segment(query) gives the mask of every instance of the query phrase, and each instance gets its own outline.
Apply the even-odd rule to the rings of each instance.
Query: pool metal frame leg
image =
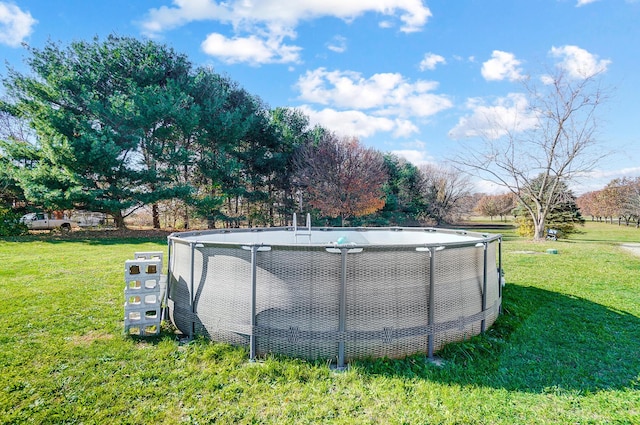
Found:
[[[344,333],[346,329],[346,292],[347,270],[347,256],[348,248],[341,248],[341,275],[339,309],[339,319],[338,330],[341,336],[338,346],[337,369],[345,369],[345,348]]]
[[[161,302],[162,309],[161,310],[161,322],[168,319],[168,303],[170,286],[170,278],[172,275],[172,268],[171,264],[172,256],[172,250],[174,241],[172,239],[168,239],[167,244],[168,255],[167,258],[167,278],[164,296]]]
[[[196,243],[192,242],[190,245],[191,254],[190,269],[190,298],[192,319],[191,323],[189,339],[193,339],[195,335],[195,317],[196,313],[195,298],[195,292],[194,294],[195,286],[195,247]]]
[[[434,306],[435,302],[434,303],[435,269],[435,259],[436,247],[432,247],[428,249],[430,253],[429,266],[429,273],[428,306],[428,323],[429,327],[428,342],[428,355],[429,359],[433,359],[434,349],[435,328],[434,324],[435,316]]]
[[[488,249],[488,243],[484,241],[483,254],[483,274],[482,297],[482,309],[483,315],[486,310],[487,296],[487,283]],[[483,316],[481,323],[481,333],[484,333],[486,328],[486,320]]]
[[[256,326],[256,302],[257,280],[257,253],[260,246],[254,245],[251,248],[251,302],[250,306],[251,310],[251,318],[250,349],[250,361],[255,363],[256,353],[255,328]]]
[[[502,259],[502,238],[500,237],[498,241],[498,293],[498,297],[500,301],[499,313],[502,314],[503,310],[502,303],[503,289],[502,284],[503,280]]]

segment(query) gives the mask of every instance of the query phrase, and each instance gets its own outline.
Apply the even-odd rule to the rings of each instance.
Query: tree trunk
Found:
[[[152,204],[152,210],[153,228],[155,229],[159,229],[161,228],[160,221],[159,209],[157,203],[153,203],[155,204]]]
[[[185,204],[183,217],[184,225],[184,229],[189,229],[190,224],[189,221],[189,213],[188,208]]]
[[[114,223],[117,229],[126,229],[124,218],[121,211],[119,210],[113,213],[112,214],[112,215],[114,219]]]
[[[545,217],[542,213],[542,211],[538,211],[538,217],[533,217],[534,229],[534,241],[541,241],[545,240]]]

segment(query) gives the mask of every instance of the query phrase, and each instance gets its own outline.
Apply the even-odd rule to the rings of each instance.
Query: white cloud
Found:
[[[492,54],[492,58],[485,62],[483,64],[481,71],[483,77],[489,81],[498,81],[507,79],[513,82],[522,78],[520,66],[521,62],[514,57],[516,56],[512,53],[496,50],[494,50]]]
[[[159,8],[153,8],[148,11],[147,19],[140,23],[145,35],[154,36],[164,31],[179,27],[193,21],[211,20],[215,20],[228,23],[232,21],[232,17],[231,10],[223,3],[219,5],[214,1],[210,0],[172,0],[175,7],[163,6]]]
[[[491,105],[486,105],[481,99],[470,99],[467,104],[467,108],[471,110],[471,114],[460,118],[458,123],[449,133],[449,137],[456,139],[471,137],[483,137],[491,139],[497,139],[511,132],[520,132],[535,128],[538,122],[537,116],[529,110],[527,98],[522,93],[511,93],[505,97],[499,98]]]
[[[220,34],[213,33],[208,35],[201,45],[203,51],[211,56],[215,56],[227,63],[247,62],[255,65],[267,63],[279,63],[300,62],[299,55],[300,47],[282,44],[282,38],[274,38],[262,39],[253,35],[245,38],[237,37],[230,39]]]
[[[338,36],[334,36],[332,40],[327,45],[328,49],[337,53],[342,53],[346,51],[347,49],[347,40],[345,37],[337,35]]]
[[[540,81],[545,85],[549,85],[553,84],[555,80],[553,76],[546,74],[544,74],[540,76]]]
[[[319,68],[308,72],[300,77],[296,85],[300,92],[300,99],[309,102],[345,109],[374,110],[376,115],[395,115],[401,117],[428,117],[452,106],[452,102],[447,96],[432,93],[438,86],[437,82],[419,80],[415,82],[408,81],[399,73],[386,73],[374,74],[369,78],[365,78],[359,73],[351,71],[328,71],[324,68]]]
[[[596,74],[606,71],[611,61],[606,59],[599,60],[598,56],[576,46],[569,45],[558,47],[553,46],[549,53],[553,57],[561,59],[557,66],[567,71],[569,76],[573,78],[587,78]]]
[[[629,167],[620,169],[612,170],[595,170],[588,172],[582,174],[581,177],[585,177],[589,179],[597,179],[601,180],[603,179],[612,180],[616,178],[629,177],[637,177],[640,173],[640,167]]]
[[[494,182],[487,180],[481,179],[473,181],[474,189],[474,193],[479,193],[491,195],[498,195],[508,193],[508,191],[505,187]]]
[[[446,60],[443,56],[432,53],[427,53],[424,57],[419,66],[421,71],[428,70],[434,70],[438,64],[446,64]]]
[[[237,36],[229,40],[237,40],[241,47],[251,49],[261,46],[256,37],[263,39],[262,47],[268,50],[264,53],[252,52],[248,55],[238,55],[233,57],[233,61],[239,61],[246,57],[250,62],[259,63],[260,58],[272,63],[274,57],[278,57],[277,62],[297,61],[300,48],[296,46],[284,46],[281,38],[283,33],[288,37],[296,35],[294,30],[301,21],[327,17],[333,17],[347,21],[351,21],[366,13],[376,13],[385,17],[382,28],[390,23],[389,18],[399,19],[401,32],[412,32],[421,30],[431,15],[430,10],[419,0],[379,0],[375,2],[367,0],[298,0],[294,2],[282,2],[282,0],[262,0],[258,1],[236,0],[221,1],[211,0],[173,0],[173,5],[150,9],[145,20],[141,24],[144,34],[154,37],[165,31],[196,21],[212,20],[224,24],[232,25]],[[268,43],[275,38],[280,40],[279,46],[285,50],[274,49]],[[214,46],[205,51],[215,56],[221,53],[219,48]],[[223,41],[218,33],[209,35],[217,44]],[[335,48],[340,49],[341,44],[331,44]],[[229,60],[229,54],[222,56],[224,60]],[[290,54],[293,49],[297,54]]]
[[[391,133],[395,137],[407,137],[420,131],[411,121],[402,119],[395,119],[368,114],[361,111],[353,110],[337,110],[330,108],[325,108],[317,111],[308,105],[304,105],[296,108],[298,108],[309,117],[311,125],[320,125],[343,136],[369,137],[379,132]]]
[[[393,150],[391,153],[397,156],[405,159],[409,162],[418,167],[423,165],[435,163],[435,159],[424,150],[405,149],[403,150]]]
[[[607,170],[597,169],[588,172],[580,173],[572,183],[571,182],[570,188],[577,196],[592,191],[601,190],[614,179],[631,178],[636,178],[640,173],[640,167],[628,167],[626,168],[615,168]]]
[[[312,125],[318,124],[339,134],[347,136],[368,137],[380,131],[387,132],[391,132],[397,129],[397,125],[395,121],[389,118],[372,116],[359,111],[353,110],[339,111],[331,108],[327,108],[317,111],[306,105],[297,108],[308,116]]]
[[[300,93],[299,99],[317,105],[322,105],[326,108],[319,111],[312,106],[305,106],[304,110],[311,117],[311,121],[343,134],[364,137],[370,136],[378,132],[387,132],[398,138],[405,138],[420,132],[414,119],[428,117],[453,106],[451,100],[446,96],[432,93],[438,86],[437,82],[419,80],[414,82],[409,81],[400,74],[394,73],[385,73],[375,74],[368,78],[363,77],[360,73],[352,71],[328,71],[324,68],[308,71],[298,79],[296,86]]]
[[[576,6],[576,7],[580,7],[597,1],[599,0],[578,0]]]
[[[12,47],[19,47],[26,37],[28,37],[33,31],[33,27],[37,22],[28,11],[26,12],[22,10],[16,5],[4,2],[0,2],[0,44],[5,44]]]
[[[388,17],[398,17],[402,23],[401,31],[411,32],[420,30],[432,15],[428,7],[424,6],[421,0],[381,0],[374,2],[366,0],[298,0],[294,2],[282,2],[282,0],[263,0],[257,1],[235,0],[224,1],[206,0],[173,0],[173,5],[150,9],[147,18],[142,24],[143,30],[149,35],[155,34],[181,26],[193,21],[212,20],[233,24],[237,28],[248,25],[275,23],[293,28],[301,21],[327,16],[349,21],[365,13],[372,12]]]
[[[410,136],[413,134],[419,133],[419,129],[412,121],[404,119],[394,119],[394,125],[393,136],[399,138],[405,138]]]

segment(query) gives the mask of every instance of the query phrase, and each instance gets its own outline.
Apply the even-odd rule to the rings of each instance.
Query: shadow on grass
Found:
[[[354,365],[363,373],[412,377],[462,385],[474,385],[525,392],[575,392],[584,393],[615,389],[640,389],[640,318],[620,311],[615,311],[590,301],[532,287],[509,285],[505,288],[505,313],[486,333],[471,340],[447,346],[437,355],[445,361],[441,368],[428,362],[425,356],[414,356],[401,360],[386,359],[358,362]]]

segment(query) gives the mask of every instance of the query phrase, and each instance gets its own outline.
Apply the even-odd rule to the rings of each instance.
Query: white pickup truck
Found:
[[[30,213],[21,217],[20,222],[26,225],[31,230],[50,230],[58,228],[64,232],[70,231],[73,223],[70,219],[57,219],[46,213],[39,213]]]

